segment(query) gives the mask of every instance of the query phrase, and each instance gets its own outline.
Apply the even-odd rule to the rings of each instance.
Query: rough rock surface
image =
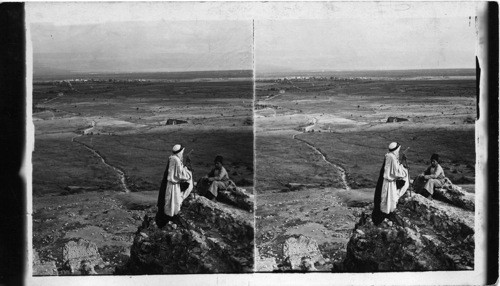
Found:
[[[452,185],[449,189],[445,188],[435,189],[433,196],[437,199],[468,210],[473,211],[475,210],[475,201],[474,203],[475,196],[462,190],[462,188],[456,185]]]
[[[38,253],[35,251],[33,251],[33,275],[36,276],[56,276],[58,275],[58,271],[56,266],[55,261],[42,262],[39,257]]]
[[[151,210],[145,216],[142,226],[137,230],[131,250],[130,260],[122,267],[117,269],[116,274],[155,274],[178,273],[229,273],[252,272],[254,264],[253,245],[254,230],[253,225],[253,217],[251,213],[213,202],[202,196],[185,200],[180,215],[182,224],[169,223],[161,229],[157,227],[154,221],[155,211]]]
[[[95,243],[82,239],[77,240],[79,241],[70,241],[64,245],[63,250],[63,260],[66,267],[69,268],[70,272],[74,274],[96,274],[94,267],[97,266],[101,268],[104,267],[104,263],[98,251],[98,249]]]
[[[312,271],[316,270],[313,264],[324,258],[319,249],[316,241],[306,236],[301,235],[297,238],[293,237],[288,238],[285,242],[283,246],[283,255],[286,261],[288,261],[292,270],[297,270]]]
[[[218,194],[218,199],[223,202],[230,204],[242,209],[252,212],[254,211],[254,196],[246,193],[242,188],[236,188],[232,190],[220,190]]]
[[[256,264],[256,271],[259,272],[273,272],[278,270],[276,259],[272,257],[257,257],[255,264]]]
[[[469,270],[474,268],[474,212],[468,211],[439,202],[429,200],[415,193],[413,196],[406,196],[399,201],[395,222],[386,220],[377,227],[373,224],[369,215],[363,214],[355,228],[347,246],[347,255],[340,268],[333,271],[362,272],[385,271],[413,271],[442,270]]]
[[[278,266],[275,258],[273,257],[262,257],[259,253],[258,249],[256,249],[255,258],[255,271],[258,272],[274,272],[278,270]]]

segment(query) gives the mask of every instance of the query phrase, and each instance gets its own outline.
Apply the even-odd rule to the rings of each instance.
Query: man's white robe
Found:
[[[384,213],[388,214],[392,212],[396,209],[397,203],[400,197],[405,193],[409,186],[409,173],[407,169],[400,163],[397,154],[390,152],[385,155],[384,178],[381,193],[381,199],[380,210]],[[396,184],[396,179],[405,179],[405,185],[398,191]]]
[[[193,187],[192,177],[192,173],[184,166],[180,158],[174,154],[169,157],[169,167],[167,179],[167,183],[165,195],[165,214],[169,216],[173,216],[179,213],[183,200],[189,195]],[[189,188],[182,194],[180,184],[183,181],[188,181],[190,184]]]

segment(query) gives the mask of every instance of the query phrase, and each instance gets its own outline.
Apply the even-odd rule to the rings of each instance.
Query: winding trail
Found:
[[[341,175],[341,181],[345,190],[350,191],[351,189],[347,181],[346,176],[346,172],[344,168],[328,160],[327,156],[318,148],[303,139],[297,138],[296,136],[302,133],[297,133],[292,136],[293,140],[294,139],[302,142],[314,150],[314,152],[320,155],[324,161],[333,167],[338,170]],[[315,126],[317,122],[317,118],[314,118],[313,123],[310,125],[306,127],[306,129]]]
[[[276,110],[273,108],[267,107],[269,108],[266,108],[258,110],[259,111],[264,112],[262,111],[271,110],[273,112],[272,116],[259,115],[259,116],[266,117],[276,117],[277,115]]]
[[[278,93],[276,94],[275,94],[267,98],[261,99],[261,101],[268,101],[273,99],[277,97],[278,96],[283,95],[279,93]]]
[[[122,190],[126,193],[130,193],[131,192],[127,185],[124,171],[119,168],[114,166],[107,162],[105,158],[96,150],[91,147],[93,146],[90,146],[82,142],[75,140],[77,138],[82,136],[87,131],[93,128],[94,128],[95,123],[93,123],[93,126],[84,130],[84,133],[76,136],[72,137],[71,141],[77,143],[81,145],[90,151],[101,160],[101,162],[110,168],[112,168],[115,172],[119,178],[120,180]]]
[[[43,104],[45,104],[53,101],[62,97],[64,96],[62,95],[57,95],[54,97],[49,99],[45,99],[43,102]]]

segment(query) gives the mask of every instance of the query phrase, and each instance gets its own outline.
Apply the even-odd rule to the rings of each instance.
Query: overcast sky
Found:
[[[123,22],[91,24],[63,25],[43,24],[32,24],[31,29],[34,59],[33,60],[35,73],[62,70],[77,72],[146,72],[169,71],[230,70],[252,69],[252,21],[205,21],[196,21]]]
[[[458,18],[398,18],[313,20],[299,20],[259,21],[255,23],[256,57],[256,64],[257,72],[261,71],[295,69],[300,70],[332,70],[391,69],[461,68],[475,68],[475,50],[476,46],[474,18],[472,18],[470,27],[468,16]]]
[[[35,71],[123,72],[252,69],[254,56],[257,71],[294,70],[417,69],[422,68],[474,68],[476,43],[474,18],[477,4],[470,2],[287,2],[151,2],[31,3],[26,4],[28,21],[30,25],[34,58],[33,63]]]

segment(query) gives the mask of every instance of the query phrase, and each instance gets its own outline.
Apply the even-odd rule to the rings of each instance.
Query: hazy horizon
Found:
[[[353,3],[215,3],[191,2],[187,3],[28,3],[27,8],[33,52],[33,74],[179,72],[204,71],[253,70],[257,73],[311,71],[400,70],[425,69],[475,69],[476,29],[474,3],[381,3],[375,2]],[[286,14],[275,14],[279,7],[285,8]]]
[[[33,65],[35,74],[54,73],[99,73],[160,72],[169,72],[211,70],[245,70],[252,69],[252,23],[248,21],[159,21],[155,22],[119,22],[100,24],[58,25],[43,23],[31,23],[31,32],[33,48]]]
[[[158,72],[156,71],[142,72],[67,72],[34,73],[34,80],[57,80],[73,78],[112,78],[113,76],[118,79],[120,78],[127,79],[137,76],[136,79],[184,79],[207,78],[251,78],[254,70],[203,70]],[[272,71],[267,71],[256,74],[257,78],[269,76],[273,77],[306,76],[312,76],[323,77],[327,76],[350,77],[363,77],[378,76],[383,77],[386,73],[397,74],[401,77],[405,77],[411,74],[414,76],[428,76],[430,72],[434,76],[476,76],[476,68],[458,68],[454,69],[446,68],[436,68],[434,69],[360,69],[330,70],[294,70]]]

